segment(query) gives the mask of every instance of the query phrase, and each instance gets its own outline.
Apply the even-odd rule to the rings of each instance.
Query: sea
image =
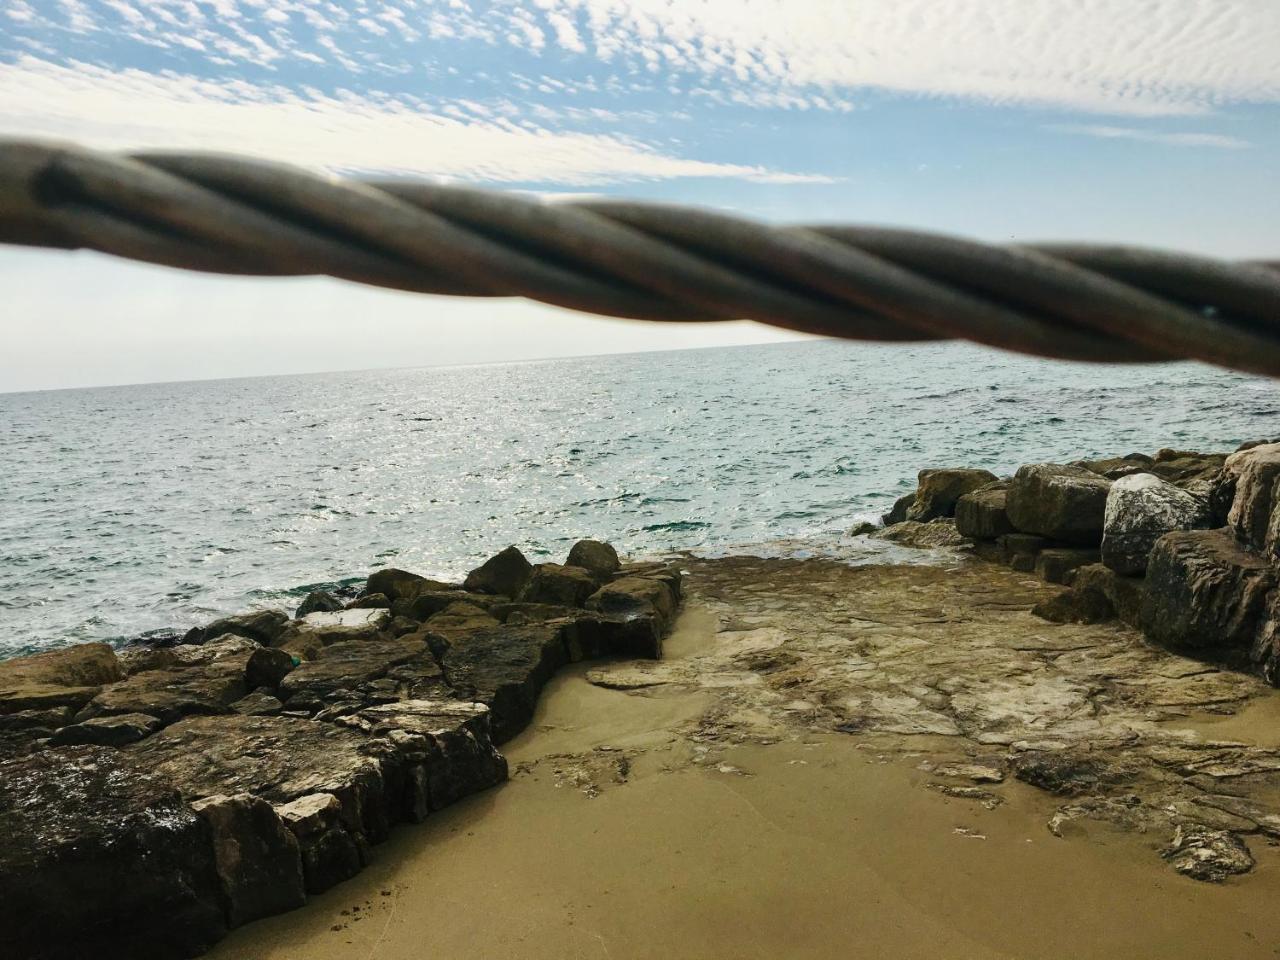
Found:
[[[878,562],[903,549],[848,535],[854,523],[879,517],[928,467],[981,466],[1003,475],[1024,464],[1180,448],[1229,452],[1245,440],[1280,436],[1280,384],[1195,364],[1120,366],[1048,362],[956,343],[899,346],[817,341],[470,366],[384,370],[0,394],[0,658],[98,639],[118,643],[258,607],[290,609],[310,590],[349,584],[386,565],[452,580],[511,543],[535,561],[561,560],[578,537],[605,538],[630,557],[744,552]]]

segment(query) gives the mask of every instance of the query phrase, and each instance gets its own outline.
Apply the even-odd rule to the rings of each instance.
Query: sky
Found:
[[[0,135],[62,139],[102,149],[234,150],[345,175],[395,174],[547,195],[592,194],[699,204],[775,222],[860,222],[934,229],[993,241],[1078,240],[1138,243],[1229,258],[1280,257],[1280,0],[374,0],[0,0]],[[389,292],[320,278],[248,279],[182,273],[99,255],[0,247],[0,391],[199,378],[478,362],[786,339],[792,335],[745,322],[675,325],[603,320],[519,300],[477,301]]]

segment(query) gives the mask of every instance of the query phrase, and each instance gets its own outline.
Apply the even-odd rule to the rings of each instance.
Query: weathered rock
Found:
[[[313,591],[306,596],[295,612],[295,619],[301,619],[309,614],[317,612],[333,612],[343,609],[343,603],[334,595],[326,591]]]
[[[958,532],[954,520],[943,519],[927,522],[909,520],[882,528],[873,537],[909,547],[926,548],[962,546],[970,542]]]
[[[197,955],[219,939],[226,929],[209,828],[166,781],[116,750],[97,747],[52,748],[0,764],[0,837],[0,942],[6,957],[40,960],[170,960]]]
[[[201,633],[202,641],[206,643],[225,634],[233,634],[255,640],[262,644],[270,645],[276,641],[289,621],[287,616],[282,612],[273,610],[267,610],[247,613],[220,619],[206,626]]]
[[[1062,584],[1066,582],[1069,573],[1080,567],[1099,562],[1099,554],[1097,550],[1081,548],[1049,548],[1041,551],[1036,555],[1034,568],[1036,575],[1047,582]]]
[[[441,592],[458,589],[453,585],[447,584],[398,569],[390,568],[373,573],[367,580],[365,595],[383,594],[392,601],[401,600],[410,600],[425,592]]]
[[[903,522],[907,519],[907,512],[915,502],[916,494],[912,492],[896,499],[891,509],[882,516],[882,524],[887,526]]]
[[[608,543],[590,539],[583,539],[575,543],[571,548],[564,566],[585,568],[598,581],[605,580],[617,573],[621,566],[617,551]]]
[[[593,611],[572,611],[571,616],[553,622],[561,628],[571,662],[603,657],[653,659],[661,659],[665,627],[655,614],[627,615],[608,615]]]
[[[1094,589],[1084,589],[1073,587],[1065,590],[1053,597],[1038,603],[1031,610],[1032,614],[1046,620],[1057,623],[1081,623],[1088,624],[1104,622],[1115,617],[1115,611],[1111,603],[1101,591]]]
[[[956,502],[955,510],[956,528],[960,535],[974,540],[993,540],[1003,535],[1013,533],[1014,528],[1007,515],[1006,505],[1008,481],[995,481],[961,496]]]
[[[382,609],[360,609],[332,612],[316,612],[290,624],[281,634],[274,645],[295,656],[305,659],[314,657],[318,649],[333,643],[348,641],[379,639],[382,630],[391,620],[390,610]]]
[[[862,521],[850,528],[847,535],[852,537],[869,535],[874,533],[880,529],[880,525],[869,521]]]
[[[463,641],[450,645],[440,657],[445,677],[460,699],[483,703],[490,707],[493,742],[501,744],[516,734],[528,723],[540,691],[556,670],[567,663],[569,659],[561,628],[552,624],[538,624],[520,627],[499,627],[473,631]]]
[[[189,715],[226,713],[232,703],[240,699],[248,693],[243,660],[234,659],[214,663],[200,668],[146,671],[136,674],[121,682],[104,688],[85,708],[81,719],[108,714],[144,714],[156,717],[165,725]]]
[[[345,605],[343,609],[391,609],[391,599],[384,593],[363,594]]]
[[[231,710],[237,713],[254,716],[266,716],[278,714],[283,708],[283,703],[275,696],[261,690],[256,690],[245,697],[231,704]]]
[[[1112,481],[1083,468],[1051,464],[1036,464],[1019,467],[1007,493],[1006,508],[1010,522],[1020,531],[1039,535],[1073,544],[1096,546],[1101,542],[1107,495]]]
[[[483,593],[504,595],[510,598],[518,597],[532,573],[532,566],[517,547],[510,546],[488,560],[479,567],[469,573],[463,585],[465,590]]]
[[[1176,830],[1173,840],[1163,855],[1178,872],[1197,880],[1208,882],[1223,882],[1230,876],[1250,872],[1256,863],[1247,846],[1235,835],[1223,830],[1209,830],[1179,825]]]
[[[474,630],[494,627],[499,624],[499,619],[486,610],[467,601],[457,601],[438,613],[428,618],[425,623],[425,631],[452,639]]]
[[[1160,538],[1151,552],[1146,580],[1147,591],[1139,618],[1148,638],[1170,648],[1233,660],[1246,658],[1255,639],[1267,593],[1277,585],[1275,571],[1259,556],[1241,547],[1226,530],[1173,532]]]
[[[122,680],[124,671],[111,647],[104,643],[90,643],[54,650],[39,654],[0,661],[0,714],[81,706],[91,700],[103,685]]]
[[[61,728],[50,739],[51,746],[89,745],[119,747],[138,741],[160,729],[162,725],[158,718],[145,714],[121,714],[94,718]]]
[[[626,576],[602,587],[588,598],[584,605],[587,609],[614,616],[627,617],[652,616],[658,621],[660,628],[664,631],[675,615],[678,599],[668,582],[650,577]]]
[[[555,604],[579,608],[597,589],[597,578],[586,568],[548,563],[533,567],[532,573],[518,598],[521,602],[532,603]]]
[[[456,589],[447,591],[425,591],[411,600],[393,602],[392,609],[393,614],[422,622],[456,603],[464,602],[487,611],[498,605],[510,602],[511,597],[465,591]]]
[[[223,716],[189,717],[125,749],[126,755],[172,782],[186,799],[193,801],[220,794],[248,793],[280,806],[312,793],[332,793],[340,801],[343,825],[357,844],[363,846],[386,838],[390,823],[400,818],[402,797],[394,781],[399,774],[395,752],[388,743],[330,723],[285,716],[248,716],[233,714]]]
[[[276,811],[287,828],[294,836],[299,846],[306,893],[318,894],[355,875],[361,870],[364,860],[360,846],[344,824],[342,804],[333,793],[322,792],[309,794],[277,807]]]
[[[1146,592],[1145,579],[1122,576],[1099,562],[1078,568],[1070,576],[1070,586],[1083,591],[1098,590],[1109,600],[1119,619],[1130,626],[1140,629],[1140,615]]]
[[[1277,482],[1280,478],[1280,445],[1261,445],[1229,456],[1224,465],[1224,472],[1235,477],[1234,497],[1228,516],[1228,526],[1235,537],[1245,544],[1259,550],[1267,549],[1268,531],[1277,502],[1276,491]]]
[[[1210,454],[1169,449],[1163,449],[1157,452],[1147,472],[1152,473],[1164,480],[1186,489],[1193,489],[1212,479],[1224,465],[1226,454]]]
[[[542,622],[576,616],[580,611],[573,607],[557,604],[520,602],[498,604],[490,609],[490,614],[501,622],[515,625]]]
[[[1115,480],[1138,473],[1147,472],[1154,459],[1144,455],[1131,454],[1124,457],[1116,457],[1093,460],[1077,461],[1070,465],[1081,467],[1103,476],[1108,479]]]
[[[1048,548],[1052,544],[1049,539],[1032,534],[1020,533],[1011,533],[998,536],[997,543],[1001,552],[1001,561],[1016,569],[1026,572],[1034,571],[1035,560],[1041,550]]]
[[[414,632],[420,628],[420,622],[409,617],[405,616],[393,616],[384,628],[382,632],[391,637],[397,637]]]
[[[1149,553],[1158,538],[1171,531],[1204,528],[1210,521],[1208,502],[1149,473],[1139,473],[1116,480],[1107,495],[1101,550],[1103,564],[1124,575],[1143,573],[1146,569]]]
[[[1057,751],[1033,751],[1017,756],[1012,764],[1015,778],[1038,788],[1060,796],[1074,796],[1095,793],[1103,789],[1123,784],[1131,779],[1132,773],[1127,767],[1100,753],[1077,749]]]
[[[386,675],[390,668],[421,656],[427,652],[427,644],[413,634],[395,639],[345,641],[330,645],[320,650],[314,660],[304,662],[280,682],[281,697],[292,706],[293,700],[301,694],[312,701],[322,701],[340,690],[354,691],[361,686]]]
[[[245,670],[245,685],[250,689],[265,687],[274,689],[295,667],[292,655],[281,649],[268,647],[260,647],[248,655]]]
[[[955,515],[957,502],[962,496],[999,479],[988,470],[963,468],[923,469],[918,475],[918,486],[913,502],[907,509],[905,519],[922,522]]]
[[[234,928],[257,919],[294,909],[302,905],[306,898],[299,844],[269,803],[247,794],[217,795],[195,801],[191,806],[210,827],[216,868],[227,909],[228,925]]]
[[[339,721],[371,735],[393,739],[406,759],[421,767],[421,779],[409,778],[411,818],[417,820],[464,797],[502,782],[507,778],[507,762],[493,747],[489,709],[482,704],[450,700],[403,700],[369,708]]]

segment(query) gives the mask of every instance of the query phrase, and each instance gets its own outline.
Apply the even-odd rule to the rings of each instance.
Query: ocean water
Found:
[[[0,395],[0,656],[95,639],[118,641],[156,630],[181,629],[254,606],[291,606],[308,591],[393,565],[440,577],[457,577],[506,544],[517,543],[533,560],[557,559],[581,536],[608,538],[628,555],[746,550],[839,552],[851,524],[881,514],[924,467],[962,465],[1008,472],[1021,463],[1178,448],[1230,451],[1246,439],[1280,435],[1280,384],[1190,364],[1137,367],[1086,366],[1036,361],[959,344],[898,347],[812,342],[464,367],[355,372]],[[858,558],[881,548],[860,541]]]

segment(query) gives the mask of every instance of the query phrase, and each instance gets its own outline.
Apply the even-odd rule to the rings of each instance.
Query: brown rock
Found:
[[[469,573],[464,583],[464,590],[492,594],[500,594],[510,598],[518,597],[532,573],[532,566],[520,551],[514,546],[510,546],[488,560],[479,567]]]
[[[955,516],[957,502],[962,496],[999,479],[988,470],[963,468],[923,469],[918,476],[918,487],[913,502],[906,511],[906,520],[923,522],[938,518]]]
[[[535,566],[529,579],[518,598],[521,602],[532,603],[555,604],[579,608],[597,589],[597,578],[585,568],[548,563]]]
[[[1107,495],[1112,481],[1082,468],[1050,464],[1036,464],[1019,467],[1008,491],[1006,506],[1009,521],[1020,531],[1083,546],[1098,546],[1101,542]]]
[[[608,543],[590,539],[583,539],[572,545],[564,566],[584,568],[599,582],[607,579],[619,571],[621,564],[616,550]]]
[[[998,481],[985,485],[960,497],[955,506],[956,529],[961,536],[976,540],[994,540],[1000,536],[1016,532],[1007,515],[1006,506],[1008,481]]]

